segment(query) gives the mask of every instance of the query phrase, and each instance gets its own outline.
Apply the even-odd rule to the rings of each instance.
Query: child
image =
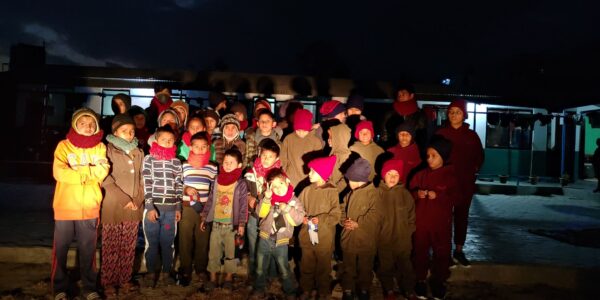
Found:
[[[103,135],[96,115],[91,109],[83,108],[74,112],[70,129],[65,140],[60,141],[54,153],[53,176],[57,182],[53,200],[54,217],[55,221],[51,280],[55,299],[67,299],[67,289],[69,285],[69,279],[67,273],[67,254],[72,240],[76,237],[79,256],[80,273],[83,285],[82,292],[85,299],[101,299],[96,291],[97,274],[95,268],[95,258],[98,221],[102,196],[100,186],[109,171],[105,145],[101,142]]]
[[[351,129],[345,124],[340,124],[329,128],[329,136],[328,143],[331,148],[330,155],[336,156],[336,164],[333,171],[331,179],[331,183],[337,187],[339,192],[343,191],[346,187],[346,183],[344,180],[343,168],[342,167],[350,157],[351,153],[348,147],[348,145],[350,138]],[[368,168],[371,168],[370,164]]]
[[[281,162],[279,158],[280,149],[277,143],[270,138],[266,138],[260,142],[259,147],[260,155],[256,159],[251,169],[247,172],[245,176],[247,180],[249,193],[248,200],[249,215],[247,227],[248,245],[249,250],[248,267],[248,272],[249,282],[255,278],[256,273],[256,244],[258,236],[258,215],[255,209],[257,204],[257,199],[262,199],[266,188],[266,178],[268,173],[272,170],[281,168]]]
[[[345,123],[346,119],[346,109],[344,104],[336,100],[330,100],[325,102],[324,102],[319,110],[323,121],[320,123],[315,125],[315,134],[324,142],[328,141],[330,136],[329,129],[334,126]],[[346,146],[349,144],[347,142]]]
[[[428,168],[422,170],[415,174],[410,184],[410,188],[415,197],[416,211],[416,230],[414,236],[414,264],[417,282],[415,290],[418,297],[426,297],[427,285],[425,281],[429,270],[431,272],[430,283],[433,297],[443,299],[446,291],[445,282],[450,276],[449,266],[451,250],[452,220],[452,206],[456,187],[455,174],[453,168],[445,165],[449,157],[452,146],[450,142],[442,137],[435,136],[427,149],[427,158]],[[433,258],[430,267],[430,248],[433,252]]]
[[[220,119],[219,115],[213,110],[207,109],[203,111],[203,115],[206,126],[206,131],[208,132],[211,137],[211,143],[215,141],[216,140],[221,138],[221,132],[219,127]]]
[[[191,137],[195,134],[202,131],[206,131],[206,126],[203,119],[199,115],[195,115],[189,118],[187,125],[187,130],[183,133],[182,138],[178,146],[177,151],[177,157],[183,161],[187,160],[191,145]],[[210,148],[210,142],[209,145]]]
[[[230,108],[230,112],[234,114],[239,122],[240,124],[240,137],[244,139],[244,134],[246,129],[248,128],[247,109],[245,105],[240,102],[236,102],[232,104]]]
[[[412,235],[415,230],[415,210],[414,199],[408,190],[400,183],[399,178],[402,173],[403,161],[391,159],[385,162],[381,172],[383,181],[379,187],[381,198],[378,202],[378,211],[382,217],[382,222],[378,242],[378,253],[380,269],[378,275],[383,288],[386,299],[396,299],[394,293],[394,277],[395,277],[406,298],[410,299],[414,298],[414,272],[410,258],[412,249]]]
[[[222,138],[217,139],[213,142],[215,153],[215,160],[219,165],[223,163],[224,155],[225,151],[235,146],[240,152],[242,156],[242,160],[240,163],[244,164],[245,160],[245,153],[246,147],[245,142],[241,140],[239,135],[240,127],[239,122],[234,114],[227,114],[221,119],[221,123],[220,125],[222,134]]]
[[[139,106],[135,105],[129,109],[128,113],[133,119],[135,123],[135,136],[138,141],[138,146],[143,150],[144,154],[147,154],[149,150],[148,140],[150,136],[150,133],[146,125],[147,115],[145,110]]]
[[[177,114],[179,122],[178,132],[182,132],[184,130],[188,121],[189,109],[189,105],[184,101],[174,101],[170,106],[170,108],[174,110]]]
[[[207,230],[206,223],[212,223],[212,230],[210,236],[210,241],[208,269],[210,273],[210,281],[204,287],[209,292],[217,286],[217,274],[221,269],[221,259],[224,255],[224,270],[226,274],[222,287],[232,291],[233,274],[236,270],[235,251],[235,242],[236,234],[243,238],[248,217],[247,200],[248,189],[245,181],[242,176],[242,154],[234,147],[225,151],[223,161],[219,169],[219,173],[209,195],[201,214],[201,230]]]
[[[409,122],[404,122],[398,126],[396,130],[398,142],[397,145],[387,149],[387,151],[393,154],[393,159],[398,159],[403,161],[403,170],[400,176],[400,182],[409,187],[409,180],[412,176],[413,170],[421,164],[420,151],[416,143],[414,143],[413,137],[415,137],[415,130],[413,125]]]
[[[381,214],[376,210],[376,206],[380,199],[380,192],[368,180],[370,169],[369,162],[362,158],[357,158],[345,173],[351,192],[344,197],[341,222],[343,228],[340,241],[344,256],[343,260],[344,270],[341,281],[344,292],[342,299],[354,299],[356,284],[360,289],[359,299],[369,299],[369,291],[373,278],[372,272],[374,259],[376,252],[376,239],[380,226]]]
[[[305,109],[300,109],[295,112],[293,125],[294,127],[294,133],[287,135],[281,148],[281,154],[280,158],[282,163],[283,168],[289,178],[292,185],[295,186],[307,176],[304,170],[305,162],[303,159],[305,155],[322,149],[323,145],[320,139],[313,134],[309,134],[312,127],[313,114],[309,111]]]
[[[158,127],[162,127],[167,126],[171,127],[172,130],[175,135],[175,141],[179,141],[179,135],[180,121],[177,112],[171,108],[167,108],[167,109],[160,113],[157,120],[158,124]],[[156,132],[148,138],[148,143],[152,148],[152,145],[156,140]]]
[[[258,154],[257,145],[264,139],[268,138],[274,141],[279,145],[281,145],[281,134],[275,130],[277,123],[275,121],[275,117],[271,111],[267,109],[263,109],[258,111],[257,120],[257,129],[251,128],[247,130],[245,135],[246,139],[246,151],[247,165],[251,165],[255,161]]]
[[[329,299],[331,295],[330,287],[331,281],[331,259],[333,254],[336,225],[341,217],[337,187],[326,181],[331,177],[336,160],[335,156],[313,159],[308,165],[310,169],[308,176],[311,184],[302,191],[298,199],[307,213],[299,234],[299,240],[302,251],[300,285],[303,291],[303,297],[307,299],[316,287],[320,299]],[[314,232],[309,233],[310,229]]]
[[[102,257],[101,284],[104,289],[104,293],[107,298],[113,298],[117,296],[115,286],[119,286],[119,294],[124,295],[138,288],[130,283],[135,254],[139,223],[142,219],[142,205],[144,201],[144,193],[141,178],[141,171],[144,154],[138,147],[137,139],[135,137],[135,124],[132,118],[126,114],[121,114],[114,117],[112,123],[112,134],[107,135],[107,156],[111,165],[111,171],[102,184],[105,191],[105,196],[102,203],[101,215],[102,231]]]
[[[150,154],[145,157],[142,172],[144,181],[145,199],[145,209],[143,221],[143,228],[146,240],[145,260],[147,269],[150,275],[160,270],[159,284],[164,285],[175,284],[170,272],[173,266],[173,245],[178,223],[181,218],[181,198],[183,193],[182,176],[182,164],[175,156],[176,147],[174,145],[176,137],[171,126],[164,126],[157,129],[156,134],[156,141],[151,145]],[[146,276],[145,281],[148,286],[153,286],[156,280],[156,276]],[[156,269],[156,262],[160,248],[162,267]]]
[[[294,227],[298,225],[302,222],[305,215],[302,205],[294,195],[293,188],[281,169],[275,169],[270,171],[267,177],[268,186],[263,199],[257,207],[258,215],[262,220],[260,224],[259,240],[257,250],[257,260],[256,279],[254,287],[254,292],[255,296],[263,296],[266,284],[267,272],[273,257],[277,264],[281,280],[283,292],[289,297],[293,297],[296,291],[293,274],[290,269],[288,258],[288,253],[289,239],[293,236]]]
[[[375,165],[376,159],[385,151],[379,146],[373,142],[374,132],[373,125],[371,121],[363,120],[358,123],[356,127],[355,136],[357,140],[350,148],[350,150],[356,152],[363,158],[367,160],[370,164],[371,168],[369,176],[369,181],[372,181],[375,176]]]
[[[192,263],[193,261],[195,273],[200,277],[205,277],[208,260],[208,250],[210,233],[209,229],[204,231],[200,230],[200,219],[199,214],[203,209],[207,201],[210,190],[214,184],[214,180],[217,174],[217,166],[209,162],[210,154],[210,139],[207,132],[202,131],[191,136],[190,140],[191,150],[187,156],[187,160],[183,165],[183,179],[184,187],[182,220],[179,223],[179,248],[181,285],[186,286],[190,284],[192,272]],[[201,119],[191,118],[188,127],[193,126],[194,121]]]

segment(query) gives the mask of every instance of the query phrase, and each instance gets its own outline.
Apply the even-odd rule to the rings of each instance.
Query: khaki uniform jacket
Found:
[[[384,182],[381,182],[379,189],[381,193],[381,197],[377,203],[377,210],[380,214],[382,218],[381,227],[379,233],[378,247],[382,250],[410,250],[412,246],[412,235],[416,229],[415,222],[416,215],[415,212],[415,202],[410,192],[402,185],[396,185],[390,189]]]
[[[343,229],[341,236],[341,246],[343,251],[353,253],[374,255],[376,253],[378,232],[381,225],[381,214],[377,210],[377,204],[380,200],[380,191],[374,187],[372,183],[369,183],[364,186],[357,189],[353,190],[345,196],[342,205],[342,217],[339,223],[343,226],[344,219],[348,218],[358,223],[358,228],[351,230]]]
[[[333,249],[336,229],[336,225],[338,224],[341,217],[341,211],[339,203],[339,197],[337,189],[334,185],[328,183],[319,187],[314,183],[304,189],[299,196],[299,200],[303,205],[307,218],[315,217],[319,218],[318,231],[319,242],[318,247],[329,248]],[[299,235],[300,247],[312,247],[308,231],[308,224],[302,224]]]
[[[321,150],[323,146],[319,138],[317,138],[314,134],[310,133],[305,137],[301,138],[293,132],[285,137],[280,153],[280,158],[284,171],[289,178],[293,186],[297,186],[298,182],[302,181],[308,175],[308,167],[304,168],[308,161],[303,160],[304,156],[309,153]]]

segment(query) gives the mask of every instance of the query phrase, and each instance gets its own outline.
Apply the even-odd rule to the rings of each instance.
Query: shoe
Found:
[[[175,280],[171,275],[170,273],[166,272],[162,272],[160,275],[160,277],[157,283],[157,285],[164,286],[171,286],[176,285],[176,281]]]
[[[454,251],[453,256],[453,261],[463,267],[467,268],[471,265],[469,261],[466,257],[463,251],[460,252]]]
[[[453,257],[449,257],[449,269],[454,269],[458,266],[457,265],[455,262]]]
[[[233,289],[233,282],[231,281],[224,281],[221,286],[222,288],[223,289],[228,291],[232,291]]]
[[[423,281],[418,281],[415,287],[415,294],[418,299],[427,299],[427,283]]]
[[[446,288],[444,284],[442,283],[432,283],[431,285],[432,295],[434,299],[441,300],[445,298],[446,294]]]
[[[82,295],[82,298],[85,300],[100,300],[102,299],[100,295],[96,292],[87,292]]]
[[[365,290],[361,290],[359,293],[358,298],[360,300],[369,300],[370,298],[370,296],[369,291]]]
[[[54,300],[68,300],[68,297],[66,293],[64,292],[59,292],[54,295]]]
[[[147,288],[154,288],[155,286],[156,281],[155,278],[155,274],[150,273],[146,273],[142,280],[142,285]]]
[[[109,300],[113,299],[117,299],[117,290],[112,286],[108,286],[104,288],[104,293],[105,299]]]
[[[352,291],[347,290],[343,292],[342,300],[354,300],[354,295]]]
[[[139,287],[136,283],[132,282],[128,282],[119,286],[119,294],[122,295],[127,295],[133,293],[135,293],[139,291]]]
[[[180,275],[178,279],[177,284],[181,286],[186,287],[190,285],[191,281],[190,275]]]
[[[208,293],[209,292],[210,292],[216,288],[216,283],[212,281],[209,281],[205,283],[203,287],[203,290]]]

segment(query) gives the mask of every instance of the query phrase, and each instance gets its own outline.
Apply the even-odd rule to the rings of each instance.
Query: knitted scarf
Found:
[[[189,148],[191,145],[191,136],[192,136],[189,131],[185,131],[182,136],[182,140]]]
[[[174,158],[175,158],[176,152],[176,147],[174,146],[167,148],[161,146],[156,142],[154,142],[151,146],[150,151],[150,155],[152,155],[155,159],[162,160],[170,160]]]
[[[247,127],[248,129],[248,122],[249,124],[248,120],[243,120],[245,121],[241,121],[240,124],[240,131],[244,131]]]
[[[253,165],[253,168],[256,172],[255,176],[260,177],[266,177],[269,171],[276,169],[281,168],[281,162],[278,157],[277,159],[273,165],[269,167],[263,167],[261,159],[259,155],[255,161]]]
[[[221,165],[219,168],[219,173],[217,177],[217,184],[227,186],[232,184],[237,181],[240,177],[242,172],[242,168],[237,168],[230,172],[226,172],[223,168]]]
[[[210,150],[209,150],[204,154],[196,154],[192,151],[190,151],[188,156],[188,160],[187,160],[190,165],[195,168],[198,169],[208,164],[211,154]]]
[[[92,148],[101,143],[103,135],[103,131],[99,130],[96,134],[89,136],[85,136],[78,133],[72,128],[70,128],[66,136],[67,140],[75,146],[81,148],[87,149],[88,148]]]
[[[418,109],[417,102],[414,100],[409,100],[411,101],[406,101],[402,102],[396,101],[393,103],[393,107],[395,111],[399,114],[403,116],[406,116],[414,113],[419,110]]]
[[[106,140],[115,146],[116,148],[121,150],[127,153],[132,150],[138,147],[138,140],[135,136],[131,142],[129,142],[122,138],[116,136],[112,134],[109,134],[106,138]]]
[[[173,100],[171,99],[164,104],[160,103],[160,102],[156,96],[155,95],[151,101],[151,102],[150,106],[155,108],[158,113],[159,114],[163,112],[164,110],[168,109],[173,102]]]
[[[275,203],[285,203],[287,204],[293,196],[294,194],[294,189],[292,185],[290,183],[288,186],[288,189],[285,195],[281,196],[278,195],[274,193],[272,194],[271,203],[273,205],[275,205]]]

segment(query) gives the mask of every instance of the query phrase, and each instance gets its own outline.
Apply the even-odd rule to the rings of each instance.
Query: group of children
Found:
[[[386,297],[393,300],[400,291],[407,298],[426,298],[428,271],[431,294],[443,299],[450,260],[452,229],[452,210],[458,186],[452,165],[446,165],[453,145],[447,139],[436,136],[426,149],[426,167],[419,169],[421,158],[414,140],[414,127],[406,121],[397,128],[398,145],[387,150],[391,159],[379,162],[385,151],[373,141],[375,135],[372,123],[364,118],[353,127],[355,142],[350,146],[352,128],[344,124],[342,102],[327,101],[320,112],[331,119],[321,124],[313,124],[313,114],[307,109],[296,109],[289,125],[294,129],[284,139],[268,103],[256,103],[253,125],[232,107],[229,114],[207,109],[201,114],[188,115],[187,109],[164,108],[159,114],[157,130],[148,139],[146,156],[136,136],[136,114],[118,114],[113,118],[105,146],[98,118],[93,111],[83,108],[73,113],[72,128],[55,150],[54,173],[57,184],[54,197],[55,231],[52,282],[56,299],[67,299],[66,253],[72,238],[77,238],[85,299],[98,299],[95,268],[96,230],[101,223],[102,247],[100,282],[105,297],[112,298],[136,291],[140,287],[131,283],[138,227],[141,221],[145,239],[145,262],[148,273],[143,279],[144,286],[187,284],[196,279],[204,282],[203,289],[208,292],[217,287],[231,290],[238,263],[236,249],[243,246],[248,249],[248,282],[254,297],[264,297],[268,278],[279,276],[285,296],[306,299],[328,299],[331,294],[332,258],[338,258],[337,277],[344,291],[343,299],[368,299],[374,270],[380,280]],[[300,251],[298,291],[295,275],[290,268],[288,251],[291,242]],[[179,270],[174,272],[175,242],[177,234]],[[324,146],[331,150],[323,153]]]

